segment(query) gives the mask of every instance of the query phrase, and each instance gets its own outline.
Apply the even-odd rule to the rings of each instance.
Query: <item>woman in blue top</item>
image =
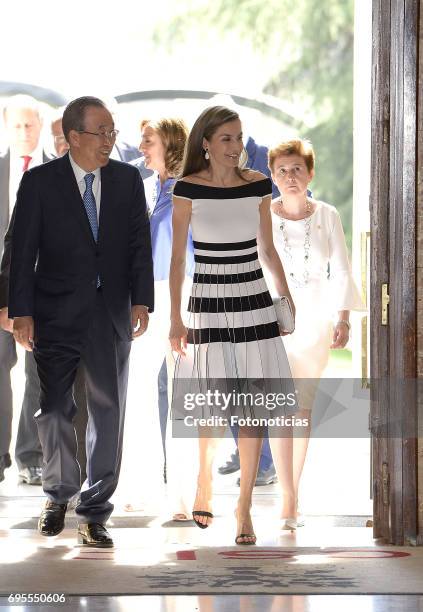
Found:
[[[150,224],[152,243],[154,274],[155,281],[168,280],[169,275],[172,245],[172,213],[173,209],[172,200],[173,187],[180,172],[188,130],[182,119],[164,118],[157,121],[143,120],[141,124],[142,137],[140,149],[144,156],[144,164],[147,169],[154,170],[155,174],[144,182],[148,207],[150,212]],[[192,242],[188,241],[187,265],[186,270],[188,275],[192,276],[194,263]]]
[[[173,186],[180,172],[188,130],[183,120],[175,118],[163,118],[156,121],[144,119],[141,123],[141,139],[140,150],[143,154],[143,164],[146,169],[155,171],[153,175],[144,180],[144,184],[150,220],[155,287],[155,313],[150,319],[148,332],[131,360],[133,369],[129,391],[130,402],[137,406],[137,414],[128,414],[129,420],[135,419],[133,427],[126,425],[127,437],[131,436],[131,431],[139,437],[134,442],[140,450],[136,452],[138,466],[142,447],[150,446],[148,466],[154,478],[160,478],[154,470],[161,461],[155,454],[157,446],[154,441],[158,428],[150,435],[151,445],[144,438],[146,427],[154,427],[157,410],[157,402],[159,398],[160,417],[163,448],[166,428],[167,410],[167,368],[163,361],[169,351],[168,324],[170,306],[168,282],[172,247],[172,218],[173,206],[172,202]],[[193,275],[194,262],[192,240],[188,240],[186,273],[189,278]],[[128,472],[133,474],[134,459],[130,460],[128,448],[135,448],[129,440],[125,449],[127,458]],[[180,518],[181,505],[173,501],[173,508],[176,512],[175,518]],[[139,505],[137,501],[125,505],[127,512],[136,509]],[[154,382],[159,373],[159,397],[158,399]],[[144,417],[150,413],[150,422],[144,426]]]

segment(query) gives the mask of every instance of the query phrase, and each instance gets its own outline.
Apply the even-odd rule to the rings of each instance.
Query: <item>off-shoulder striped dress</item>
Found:
[[[259,210],[263,198],[273,192],[269,178],[235,187],[222,188],[189,183],[182,180],[177,182],[174,189],[174,195],[192,201],[191,227],[194,244],[195,273],[188,308],[188,348],[186,357],[178,357],[175,369],[175,379],[207,381],[211,379],[287,379],[291,380],[291,373],[276,318],[275,312],[258,257],[257,248],[257,235],[259,224]]]

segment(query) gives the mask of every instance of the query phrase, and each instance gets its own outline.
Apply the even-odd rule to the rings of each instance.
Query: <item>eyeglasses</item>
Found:
[[[101,132],[97,132],[97,133],[84,130],[79,130],[78,132],[82,134],[88,134],[96,136],[102,138],[102,139],[115,140],[118,134],[119,134],[119,130],[113,129],[115,130]]]

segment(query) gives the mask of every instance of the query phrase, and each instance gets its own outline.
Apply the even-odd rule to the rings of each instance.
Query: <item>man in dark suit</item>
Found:
[[[87,478],[77,508],[79,542],[85,545],[111,547],[113,542],[104,525],[114,508],[109,500],[116,487],[120,469],[130,347],[131,339],[144,333],[148,324],[148,312],[153,310],[154,285],[149,224],[142,182],[137,170],[128,164],[109,159],[117,133],[111,115],[101,100],[89,96],[72,101],[66,108],[62,120],[64,134],[70,146],[70,153],[24,174],[18,193],[13,234],[9,290],[9,316],[14,319],[14,337],[27,350],[34,350],[41,384],[40,410],[36,418],[44,458],[43,471],[43,487],[48,499],[39,521],[40,534],[57,535],[63,529],[67,502],[79,489],[79,466],[76,459],[76,439],[72,421],[76,411],[71,388],[81,359],[85,368],[89,418],[87,430]]]
[[[19,479],[28,484],[36,484],[41,485],[42,448],[39,442],[37,426],[33,416],[39,409],[40,384],[35,360],[32,352],[26,352],[25,359],[25,371],[26,379],[23,405],[19,425],[16,448],[16,457],[19,468]],[[88,419],[86,403],[85,382],[82,363],[77,371],[73,389],[75,402],[78,408],[74,422],[78,444],[78,453],[77,457],[81,472],[81,483],[86,479],[86,472],[85,433]],[[7,318],[8,304],[8,290],[10,271],[11,243],[14,221],[13,212],[4,241],[4,246],[0,269],[0,326],[10,333],[9,341],[15,342],[13,338],[13,321]],[[57,157],[61,157],[68,152],[69,146],[64,136],[62,128],[62,122],[63,108],[54,117],[51,122],[51,134],[53,139],[54,149]],[[21,465],[23,457],[21,449],[25,448],[23,443],[24,438],[28,440],[36,448],[37,467],[26,467]],[[76,502],[76,497],[71,503]]]
[[[37,101],[32,97],[25,95],[16,95],[9,99],[3,111],[5,126],[9,144],[8,150],[0,156],[0,255],[3,250],[3,240],[15,202],[16,192],[24,171],[47,161],[51,158],[44,152],[40,142],[42,119]],[[19,471],[19,481],[32,485],[41,485],[42,452],[37,429],[33,416],[38,409],[38,378],[35,361],[32,354],[28,353],[25,358],[25,390],[20,417],[15,450],[15,456]],[[12,323],[8,318],[8,292],[7,279],[0,279],[0,482],[4,477],[4,470],[11,465],[10,450],[13,408],[13,400],[10,373],[17,360],[15,341],[12,334]]]
[[[88,419],[85,385],[85,377],[82,362],[76,372],[73,390],[74,398],[77,408],[77,412],[74,420],[74,424],[77,438],[77,448],[78,446],[77,458],[81,472],[81,484],[86,478],[86,442],[85,437]],[[51,134],[53,141],[54,149],[57,157],[63,157],[69,150],[69,145],[63,133],[62,119],[64,108],[58,109],[51,122]],[[5,238],[5,251],[1,265],[0,280],[0,285],[2,275],[9,274],[7,267],[10,257],[6,251],[8,246],[9,233],[13,232],[13,227],[9,227],[8,233]],[[79,494],[76,494],[69,504],[70,507],[75,507],[78,500]]]
[[[86,477],[86,445],[85,436],[88,419],[85,388],[85,377],[83,367],[81,363],[76,374],[74,385],[74,398],[78,409],[74,422],[78,444],[78,452],[77,457],[81,472],[81,481],[84,481]],[[55,153],[57,157],[61,157],[69,151],[69,145],[63,133],[62,119],[64,108],[58,109],[51,122],[51,133],[53,140]],[[111,153],[110,158],[126,162],[139,158],[139,149],[120,140],[116,140]],[[105,103],[109,110],[111,110],[114,121],[116,116],[117,103],[114,98],[111,98],[112,110],[106,101]],[[74,506],[77,501],[77,495],[71,502],[70,506]]]

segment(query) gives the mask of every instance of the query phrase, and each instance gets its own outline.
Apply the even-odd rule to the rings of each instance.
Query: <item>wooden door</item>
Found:
[[[417,407],[415,382],[417,373],[416,338],[416,195],[417,149],[416,127],[417,115],[417,61],[419,30],[419,0],[373,0],[372,116],[371,196],[370,200],[371,218],[370,322],[371,346],[371,425],[377,432],[372,441],[373,468],[374,536],[394,544],[419,543],[417,527]],[[384,284],[389,295],[388,316],[386,325],[382,316]],[[400,436],[393,426],[399,422],[404,423],[404,433]]]

